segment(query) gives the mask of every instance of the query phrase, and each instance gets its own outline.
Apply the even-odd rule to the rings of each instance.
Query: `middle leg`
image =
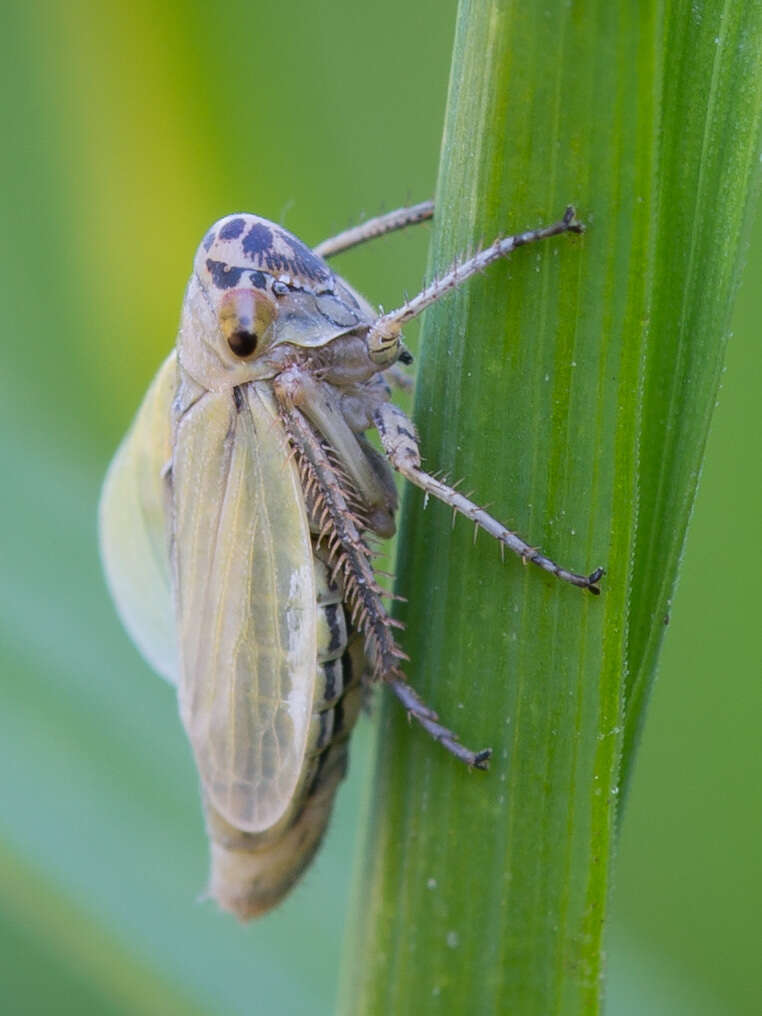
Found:
[[[573,585],[587,589],[597,596],[601,591],[597,584],[605,572],[602,568],[597,568],[589,575],[578,574],[560,566],[533,547],[460,492],[420,468],[421,457],[414,426],[401,409],[392,403],[387,402],[379,406],[374,413],[374,420],[384,448],[393,467],[427,494],[435,497],[469,519],[526,561],[530,561],[544,570]]]

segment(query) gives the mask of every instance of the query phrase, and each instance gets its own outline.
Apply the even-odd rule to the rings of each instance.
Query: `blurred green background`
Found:
[[[295,0],[286,7],[233,1],[226,4],[6,3],[0,7],[3,158],[0,183],[2,216],[0,449],[3,474],[0,639],[0,1008],[7,1013],[331,1013],[347,902],[372,753],[373,721],[363,720],[354,739],[352,767],[326,845],[299,889],[271,917],[245,928],[199,899],[206,879],[206,845],[193,766],[170,687],[152,675],[119,626],[103,584],[96,549],[95,510],[102,474],[155,369],[171,346],[194,250],[209,223],[227,212],[246,209],[276,219],[312,243],[361,218],[434,192],[456,0],[389,0],[379,8],[338,0],[328,8]],[[760,813],[760,653],[757,642],[762,496],[759,467],[762,221],[753,237],[723,385],[677,596],[622,832],[609,941],[609,1013],[759,1013]],[[344,256],[338,267],[375,302],[390,306],[422,281],[428,227]]]

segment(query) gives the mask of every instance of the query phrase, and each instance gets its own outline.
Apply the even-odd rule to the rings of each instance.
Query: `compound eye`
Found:
[[[276,313],[276,309],[272,300],[268,295],[258,290],[246,288],[228,291],[222,301],[219,313],[220,327],[231,351],[237,358],[244,359],[251,357],[267,342],[269,331]]]

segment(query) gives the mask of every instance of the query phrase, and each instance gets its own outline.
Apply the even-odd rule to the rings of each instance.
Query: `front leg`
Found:
[[[525,561],[530,561],[544,570],[573,585],[587,589],[597,596],[600,590],[597,584],[605,572],[600,567],[587,576],[575,573],[563,568],[528,544],[515,533],[505,527],[483,509],[452,487],[420,469],[421,457],[414,425],[398,406],[385,402],[374,411],[374,421],[384,448],[393,467],[414,484],[462,514],[510,549]]]

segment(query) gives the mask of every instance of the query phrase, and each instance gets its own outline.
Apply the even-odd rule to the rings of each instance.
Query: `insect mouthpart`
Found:
[[[239,357],[246,357],[252,354],[256,349],[259,339],[258,335],[254,332],[248,331],[243,328],[236,330],[228,339],[228,342],[232,351]]]

